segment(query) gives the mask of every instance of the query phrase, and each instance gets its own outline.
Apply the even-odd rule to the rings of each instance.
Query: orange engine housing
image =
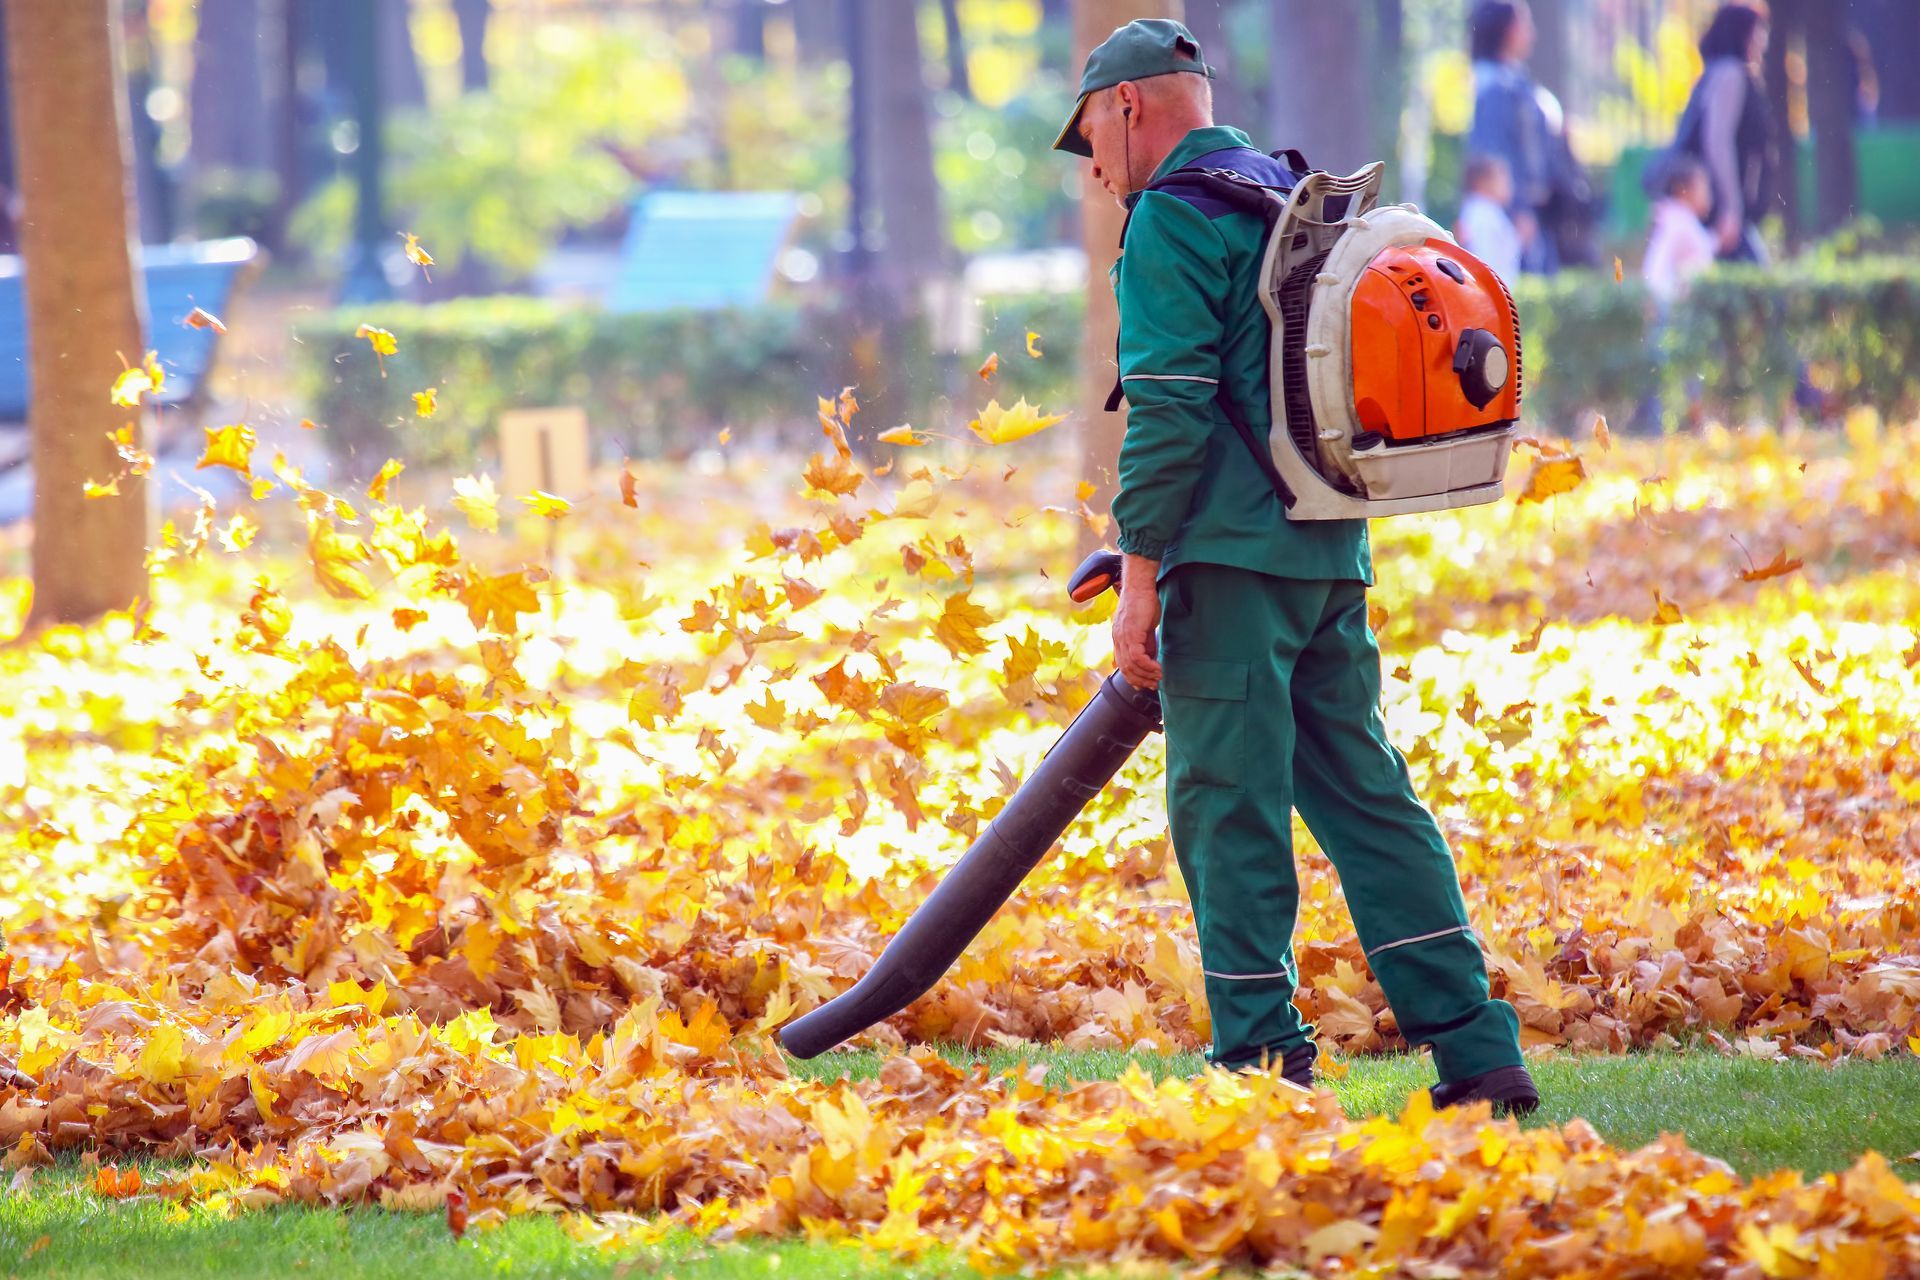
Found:
[[[1518,417],[1522,392],[1520,332],[1510,293],[1492,268],[1455,244],[1429,237],[1424,243],[1385,250],[1371,262],[1357,287],[1352,300],[1352,348],[1355,408],[1361,428],[1397,443],[1449,435],[1510,422]]]

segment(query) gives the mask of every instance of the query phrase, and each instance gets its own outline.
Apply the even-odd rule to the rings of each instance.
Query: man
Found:
[[[1431,1046],[1441,1083],[1432,1091],[1438,1106],[1487,1097],[1501,1111],[1528,1112],[1538,1104],[1509,1004],[1490,999],[1484,960],[1471,931],[1450,850],[1431,815],[1414,795],[1404,759],[1387,740],[1378,707],[1381,662],[1365,609],[1372,573],[1365,521],[1289,523],[1275,489],[1215,396],[1229,397],[1261,442],[1269,431],[1268,324],[1255,289],[1266,229],[1254,215],[1221,207],[1194,183],[1145,190],[1184,167],[1229,168],[1258,182],[1290,186],[1295,176],[1237,130],[1213,125],[1208,69],[1190,32],[1171,20],[1137,20],[1118,30],[1088,57],[1078,101],[1054,147],[1092,159],[1092,178],[1131,210],[1122,258],[1112,271],[1120,311],[1119,370],[1129,409],[1113,512],[1126,568],[1112,634],[1121,673],[1138,687],[1159,689],[1166,722],[1169,815],[1176,856],[1195,911],[1214,1039],[1209,1061],[1232,1068],[1279,1063],[1289,1080],[1310,1085],[1316,1047],[1292,1002],[1297,980],[1292,941],[1298,898],[1290,838],[1295,806],[1339,872],[1361,942],[1407,1040]]]

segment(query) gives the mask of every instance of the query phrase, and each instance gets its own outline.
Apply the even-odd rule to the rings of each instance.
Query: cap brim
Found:
[[[1053,145],[1053,149],[1091,159],[1092,149],[1078,131],[1077,127],[1091,93],[1082,94]]]

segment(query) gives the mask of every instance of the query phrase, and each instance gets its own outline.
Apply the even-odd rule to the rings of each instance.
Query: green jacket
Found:
[[[1119,308],[1119,368],[1129,410],[1119,461],[1119,491],[1112,504],[1119,550],[1160,560],[1162,576],[1181,563],[1212,563],[1289,578],[1374,582],[1366,521],[1290,522],[1269,481],[1214,399],[1222,383],[1262,442],[1272,423],[1268,374],[1270,326],[1256,290],[1266,228],[1254,215],[1217,206],[1205,198],[1150,191],[1132,195],[1122,257],[1111,271]],[[1230,168],[1262,182],[1281,182],[1285,171],[1235,128],[1211,127],[1192,130],[1155,171],[1156,181],[1205,156],[1207,167]]]

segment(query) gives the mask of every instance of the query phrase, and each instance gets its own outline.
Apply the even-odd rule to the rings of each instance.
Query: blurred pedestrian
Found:
[[[1526,0],[1480,0],[1469,16],[1469,40],[1474,72],[1475,109],[1468,141],[1469,154],[1497,156],[1507,164],[1514,192],[1507,210],[1522,239],[1524,268],[1547,274],[1564,265],[1592,265],[1599,259],[1591,237],[1599,202],[1567,139],[1563,107],[1552,93],[1535,82],[1526,66],[1535,45],[1536,29]]]
[[[1706,166],[1693,156],[1675,156],[1667,166],[1662,185],[1664,194],[1655,207],[1642,275],[1661,312],[1660,319],[1664,325],[1672,304],[1684,296],[1693,279],[1713,265],[1717,248],[1715,237],[1706,225],[1713,208],[1713,190]]]
[[[1696,157],[1707,167],[1713,199],[1710,219],[1720,260],[1764,263],[1769,257],[1759,229],[1763,193],[1772,190],[1776,163],[1774,122],[1758,72],[1771,34],[1763,0],[1745,0],[1720,6],[1698,46],[1705,64],[1681,119],[1671,155]]]
[[[1461,245],[1490,266],[1504,281],[1513,282],[1521,272],[1522,246],[1520,234],[1508,212],[1513,200],[1513,182],[1507,163],[1496,155],[1478,155],[1468,158],[1463,177],[1465,192],[1455,228],[1456,237]]]

